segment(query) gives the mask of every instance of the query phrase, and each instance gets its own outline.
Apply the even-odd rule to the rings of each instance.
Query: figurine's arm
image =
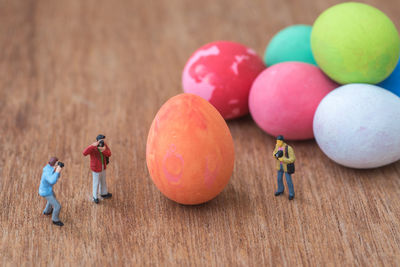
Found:
[[[288,158],[284,157],[283,158],[282,162],[283,160],[283,162],[289,164],[287,163],[292,163],[294,162],[296,158],[295,159],[294,149],[293,151],[292,147],[288,146],[288,156],[289,156]]]
[[[55,172],[48,172],[46,176],[46,179],[49,184],[54,185],[56,183],[60,176],[60,173],[57,168],[57,171]],[[56,167],[58,168],[60,167]]]
[[[107,145],[106,143],[105,145],[106,149],[101,153],[106,157],[110,157],[111,155],[111,151]]]
[[[273,151],[272,155],[275,159],[275,155],[277,152],[278,148],[276,145],[275,148]]]
[[[83,152],[83,155],[86,156],[92,153],[96,150],[97,147],[92,144],[93,145],[88,146]]]

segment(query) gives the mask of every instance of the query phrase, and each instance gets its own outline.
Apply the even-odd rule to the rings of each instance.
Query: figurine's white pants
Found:
[[[92,172],[93,176],[93,196],[94,198],[98,198],[97,195],[99,190],[101,195],[106,195],[108,192],[106,182],[106,170],[102,169],[102,171],[100,172]]]

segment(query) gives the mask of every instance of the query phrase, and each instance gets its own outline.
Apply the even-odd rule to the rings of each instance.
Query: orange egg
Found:
[[[159,190],[168,198],[182,204],[199,204],[209,201],[218,195],[228,183],[233,171],[234,161],[234,144],[228,126],[217,110],[207,101],[196,95],[190,94],[180,94],[168,100],[159,110],[152,123],[147,140],[146,159],[151,178]]]

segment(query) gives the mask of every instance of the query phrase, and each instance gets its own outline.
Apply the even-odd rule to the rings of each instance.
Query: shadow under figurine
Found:
[[[293,148],[285,143],[283,135],[278,135],[275,148],[273,152],[273,156],[276,160],[277,178],[278,189],[275,193],[275,197],[281,195],[284,191],[283,177],[283,173],[285,173],[286,180],[289,191],[289,200],[292,200],[295,196],[293,183],[292,181],[291,174],[293,174],[295,170],[294,164],[295,160],[295,156]]]
[[[41,178],[39,189],[39,195],[46,198],[47,202],[46,206],[43,212],[44,215],[48,215],[52,214],[52,220],[54,225],[61,226],[65,225],[59,220],[59,214],[61,209],[61,205],[57,200],[53,190],[53,187],[57,182],[60,176],[60,173],[65,164],[61,162],[55,157],[51,157],[47,165],[43,168],[43,172]]]

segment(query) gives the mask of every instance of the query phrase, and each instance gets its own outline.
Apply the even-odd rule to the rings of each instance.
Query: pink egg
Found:
[[[283,135],[286,139],[295,140],[313,139],[313,118],[318,105],[325,95],[339,85],[331,80],[317,67],[308,63],[296,62],[285,62],[271,66],[260,74],[253,83],[250,93],[249,100],[249,106],[251,115],[260,128],[269,134],[274,136]]]
[[[248,105],[248,97],[251,86],[254,80],[261,71],[266,68],[261,58],[251,49],[243,45],[237,43],[225,41],[216,41],[203,46],[194,53],[189,59],[185,66],[182,76],[182,81],[184,92],[195,94],[209,101],[220,113],[226,119],[230,119],[239,117],[245,115],[249,112]]]

